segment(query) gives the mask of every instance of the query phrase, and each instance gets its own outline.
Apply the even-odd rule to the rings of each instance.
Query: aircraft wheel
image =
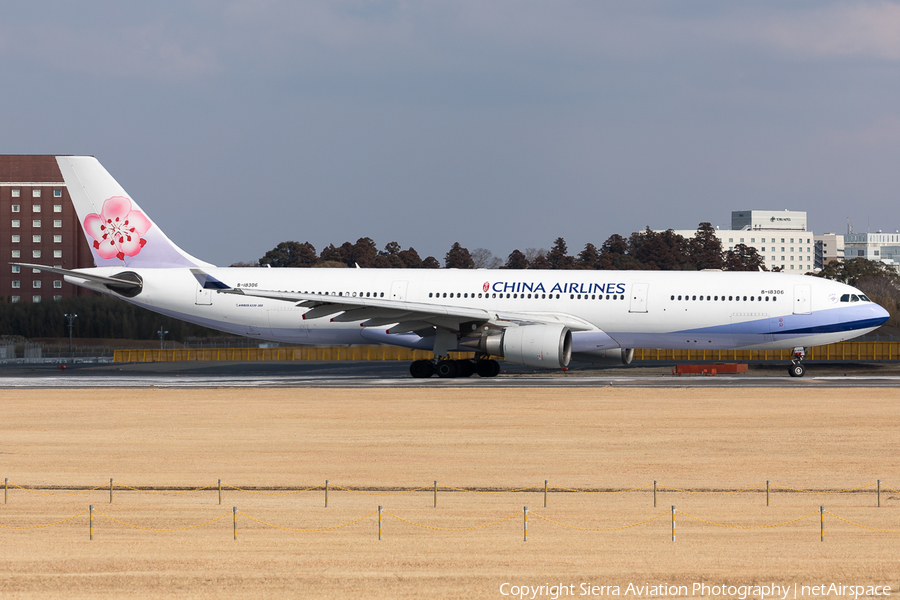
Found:
[[[475,364],[476,373],[481,377],[494,377],[498,375],[500,370],[500,366],[498,362],[494,360],[480,360]]]
[[[434,366],[430,361],[424,360],[416,360],[411,363],[410,368],[410,373],[413,378],[430,378],[434,373]]]
[[[459,374],[459,367],[457,361],[445,360],[439,362],[435,370],[439,377],[444,378],[456,378]]]
[[[803,377],[805,373],[805,367],[801,364],[797,363],[792,365],[789,370],[790,377]]]
[[[458,372],[458,377],[471,377],[475,372],[476,366],[474,362],[470,360],[457,360]]]

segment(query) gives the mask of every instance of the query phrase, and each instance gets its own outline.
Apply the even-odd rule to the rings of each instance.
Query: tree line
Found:
[[[67,338],[69,333],[65,314],[77,314],[73,327],[73,337],[94,338],[147,340],[158,338],[157,332],[161,327],[168,332],[165,339],[181,341],[189,338],[222,336],[227,334],[158,314],[111,296],[94,293],[90,295],[68,297],[57,301],[29,302],[0,302],[0,331],[4,335],[31,338]]]
[[[633,233],[627,238],[615,233],[599,246],[588,242],[577,255],[571,255],[563,237],[555,239],[550,250],[530,248],[513,250],[504,261],[482,247],[471,251],[455,242],[444,257],[444,268],[470,269],[477,268],[533,269],[646,270],[691,270],[714,269],[741,271],[766,269],[763,259],[754,248],[739,244],[725,251],[711,224],[703,221],[694,236],[687,238],[670,230],[656,232],[647,227],[642,231]],[[285,241],[279,244],[254,263],[238,263],[231,266],[311,267],[412,268],[441,268],[439,261],[431,255],[423,259],[413,247],[403,250],[399,243],[392,241],[380,251],[372,238],[363,237],[355,243],[345,242],[341,246],[329,245],[319,254],[310,242]]]

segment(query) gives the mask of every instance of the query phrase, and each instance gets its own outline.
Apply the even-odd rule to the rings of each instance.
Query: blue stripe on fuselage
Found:
[[[796,314],[767,316],[763,318],[696,329],[683,330],[673,333],[694,334],[723,334],[730,333],[738,335],[772,335],[777,336],[833,333],[873,328],[879,326],[888,320],[888,316],[871,316],[882,312],[877,304],[867,304],[859,306],[849,306],[817,311],[810,314]],[[774,326],[773,319],[780,319],[779,327]]]

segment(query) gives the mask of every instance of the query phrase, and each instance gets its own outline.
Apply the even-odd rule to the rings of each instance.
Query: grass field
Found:
[[[11,482],[8,503],[0,506],[0,592],[3,598],[238,597],[503,598],[501,584],[574,586],[575,597],[585,597],[581,583],[603,586],[687,585],[821,584],[888,585],[900,592],[899,534],[865,530],[826,514],[825,542],[820,542],[819,507],[863,526],[900,531],[900,436],[896,390],[790,389],[643,390],[542,388],[522,390],[325,390],[321,389],[203,390],[40,390],[0,392],[3,419],[0,475]],[[94,504],[94,540],[90,542],[87,513],[50,528],[15,530],[74,516]],[[826,490],[868,486],[883,480],[880,509],[873,486],[843,494],[789,492],[783,488]],[[660,487],[654,509],[652,481],[662,486],[704,492],[757,488],[736,494],[686,493]],[[213,487],[177,495],[132,491],[123,486],[147,489]],[[221,518],[200,528],[166,532],[132,529],[110,518],[147,528],[172,529]],[[756,529],[723,528],[690,517],[735,526],[763,526],[807,517],[785,526]],[[297,532],[265,526],[249,517],[292,529],[315,529],[362,521],[327,531]],[[619,527],[657,517],[641,526],[606,532],[572,529]],[[322,487],[300,493],[275,493],[318,486],[330,480],[328,509]],[[677,542],[671,542],[671,505],[677,505]],[[383,540],[378,539],[376,506],[384,506]],[[534,489],[499,493],[452,491],[451,487],[485,490]],[[626,493],[568,493],[560,488],[609,492],[642,487]],[[528,541],[523,541],[523,509],[529,506]],[[551,482],[547,508],[543,507],[543,480]],[[766,507],[765,480],[772,481],[771,505]],[[463,531],[443,531],[502,521],[496,525]],[[220,477],[225,487],[221,506],[215,486]],[[109,502],[108,479],[115,479],[114,503]],[[240,510],[235,542],[232,510]],[[440,483],[436,508],[431,486]],[[549,587],[534,597],[553,598]]]

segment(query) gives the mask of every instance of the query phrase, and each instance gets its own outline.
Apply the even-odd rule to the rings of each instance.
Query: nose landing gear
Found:
[[[801,347],[794,348],[793,354],[792,363],[788,371],[791,377],[803,377],[805,373],[805,368],[801,362],[805,354],[805,350]]]

